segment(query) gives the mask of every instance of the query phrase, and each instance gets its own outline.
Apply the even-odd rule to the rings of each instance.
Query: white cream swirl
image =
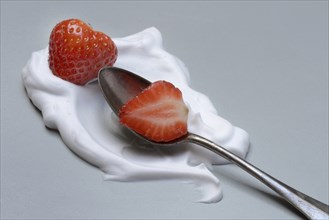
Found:
[[[58,130],[65,144],[75,153],[85,160],[101,169],[105,174],[105,179],[119,181],[130,181],[165,180],[174,179],[193,184],[203,195],[199,201],[209,203],[218,201],[223,197],[218,178],[210,172],[212,164],[221,164],[226,163],[224,159],[198,146],[191,144],[183,144],[173,147],[162,148],[151,146],[147,146],[121,126],[104,99],[96,81],[83,86],[77,86],[54,76],[48,66],[48,47],[42,50],[34,52],[22,72],[23,82],[29,97],[37,108],[41,110],[45,125],[50,128]],[[204,95],[190,88],[189,83],[189,74],[187,69],[181,61],[163,49],[161,33],[155,28],[149,28],[139,33],[126,37],[113,39],[117,46],[119,55],[115,66],[135,72],[151,81],[160,80],[168,80],[181,89],[185,101],[189,108],[188,130],[205,137],[227,148],[242,157],[246,156],[249,146],[249,136],[244,130],[233,126],[226,120],[219,116],[210,100]]]

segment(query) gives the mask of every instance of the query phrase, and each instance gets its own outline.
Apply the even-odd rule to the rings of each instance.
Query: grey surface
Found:
[[[135,33],[152,26],[157,27],[162,33],[166,49],[181,59],[190,70],[193,88],[208,95],[222,116],[248,132],[251,138],[251,150],[248,156],[249,161],[290,185],[328,204],[328,1],[217,1],[204,2],[192,1],[169,2],[96,1],[50,2],[1,1],[1,219],[71,219],[135,219],[298,219],[302,217],[264,186],[242,171],[232,165],[216,167],[213,172],[220,178],[224,192],[224,200],[215,204],[202,204],[194,202],[200,196],[188,185],[173,181],[168,182],[126,183],[103,181],[101,172],[75,156],[63,143],[57,132],[45,128],[40,112],[31,104],[22,85],[21,70],[33,51],[43,49],[47,44],[51,28],[61,20],[73,17],[80,18],[113,37],[121,37]]]

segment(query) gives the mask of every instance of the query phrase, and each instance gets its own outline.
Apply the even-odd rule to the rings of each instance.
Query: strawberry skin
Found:
[[[117,50],[116,46],[110,37],[101,32],[94,31],[89,25],[78,19],[69,19],[61,22],[54,27],[51,33],[49,43],[49,66],[53,73],[55,75],[63,79],[78,85],[84,85],[89,81],[97,77],[98,71],[105,66],[112,66],[115,62],[117,58]]]
[[[172,84],[165,81],[158,81],[153,83],[134,98],[121,107],[119,114],[120,122],[137,133],[155,142],[168,142],[178,138],[186,134],[187,132],[187,125],[188,109],[183,100],[181,91]]]

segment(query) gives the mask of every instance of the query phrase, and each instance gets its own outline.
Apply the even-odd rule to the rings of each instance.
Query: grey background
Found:
[[[152,26],[156,27],[162,32],[165,48],[183,61],[190,70],[193,88],[208,95],[214,103],[220,115],[247,131],[251,138],[251,149],[247,160],[288,184],[328,204],[328,1],[178,1],[163,1],[159,2],[145,1],[75,1],[69,2],[43,1],[1,1],[1,218],[6,219],[101,219],[299,219],[303,217],[263,185],[233,165],[215,167],[213,172],[220,178],[224,192],[223,201],[215,204],[202,204],[194,202],[199,195],[191,186],[174,181],[166,182],[126,183],[103,181],[101,172],[80,159],[65,146],[57,132],[48,129],[44,126],[40,112],[31,104],[22,85],[21,72],[32,52],[46,47],[52,27],[61,20],[73,17],[79,18],[93,25],[95,29],[100,30],[114,37],[121,37],[135,33]]]

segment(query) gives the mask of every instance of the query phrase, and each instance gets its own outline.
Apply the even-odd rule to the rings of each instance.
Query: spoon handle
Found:
[[[308,218],[311,219],[329,219],[329,206],[296,190],[269,175],[231,152],[220,146],[198,135],[193,134],[189,134],[187,138],[188,141],[197,144],[206,148],[234,163],[262,182],[283,197],[287,201],[296,208]]]

